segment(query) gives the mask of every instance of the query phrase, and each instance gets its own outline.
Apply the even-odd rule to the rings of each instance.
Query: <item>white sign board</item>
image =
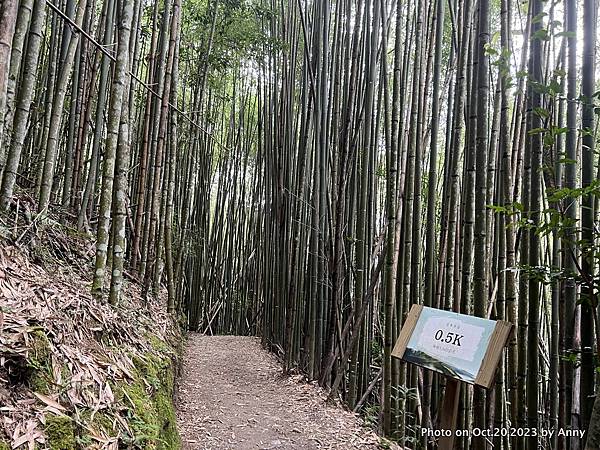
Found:
[[[485,327],[467,323],[455,318],[435,317],[429,317],[425,321],[416,342],[416,347],[431,355],[441,358],[449,357],[460,359],[464,361],[473,362],[475,358],[475,354],[480,345],[486,331]]]
[[[508,322],[495,321],[417,305],[413,305],[404,325],[392,354],[409,362],[465,382],[482,385],[488,387],[491,383],[502,350],[510,332],[511,326]]]

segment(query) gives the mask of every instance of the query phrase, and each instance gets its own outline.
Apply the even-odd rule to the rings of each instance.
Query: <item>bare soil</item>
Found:
[[[178,425],[185,449],[378,449],[378,438],[374,433],[363,426],[361,421],[355,414],[325,402],[325,392],[313,384],[302,382],[302,377],[288,377],[282,375],[281,367],[276,358],[262,348],[258,339],[249,337],[189,335],[177,396]]]

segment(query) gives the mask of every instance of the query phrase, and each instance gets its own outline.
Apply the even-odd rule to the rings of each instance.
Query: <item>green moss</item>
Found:
[[[50,388],[46,374],[40,371],[34,371],[29,379],[29,386],[32,391],[44,394],[46,395],[50,393]]]
[[[76,437],[77,448],[88,448],[92,446],[94,442],[94,441],[90,435],[86,434],[82,434]]]
[[[105,412],[104,410],[96,411],[90,408],[83,408],[79,410],[77,433],[76,438],[77,444],[77,448],[89,448],[98,443],[92,436],[95,435],[104,435],[112,437],[116,437],[119,433],[114,424],[114,413],[110,412]]]
[[[11,447],[9,443],[5,441],[0,438],[0,450],[11,450],[12,447]]]
[[[175,450],[181,448],[181,443],[176,427],[175,413],[172,398],[174,386],[174,376],[171,358],[146,354],[142,357],[136,356],[132,358],[136,367],[134,380],[121,386],[121,395],[117,394],[123,403],[128,407],[129,423],[133,433],[131,445],[139,448],[162,450]]]
[[[102,411],[97,411],[95,412],[91,409],[87,408],[80,411],[80,416],[81,420],[86,424],[88,428],[98,432],[101,431],[110,436],[116,436],[117,433],[113,425],[113,420],[110,415]]]
[[[38,329],[31,333],[32,341],[29,350],[29,354],[27,363],[30,370],[30,375],[28,381],[29,386],[31,390],[44,394],[49,394],[51,391],[52,378],[51,361],[51,350],[48,338],[44,332]]]
[[[169,344],[155,335],[149,333],[145,335],[150,344],[155,351],[161,354],[172,354],[173,350]]]
[[[172,396],[174,389],[174,375],[172,367],[170,365],[164,377],[165,388],[158,392],[156,396],[155,403],[159,419],[161,420],[161,433],[164,444],[162,448],[172,450],[178,449],[182,446],[176,425],[176,419]]]
[[[76,443],[74,429],[74,424],[71,418],[63,416],[48,416],[46,419],[45,433],[47,438],[47,444],[51,450],[74,450],[76,447]]]

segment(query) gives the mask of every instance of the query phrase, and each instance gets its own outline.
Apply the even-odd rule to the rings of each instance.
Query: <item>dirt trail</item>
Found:
[[[257,338],[225,336],[212,337],[197,335],[189,335],[177,397],[178,425],[185,449],[376,449],[378,440],[372,432],[361,426],[360,420],[353,414],[336,407],[325,404],[323,392],[312,384],[302,383],[298,377],[283,377],[277,360],[262,348]]]

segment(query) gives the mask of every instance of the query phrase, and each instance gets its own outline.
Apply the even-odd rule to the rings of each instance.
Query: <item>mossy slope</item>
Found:
[[[133,381],[122,385],[116,395],[121,395],[121,401],[129,407],[128,413],[130,426],[133,433],[133,445],[146,449],[154,449],[175,450],[181,447],[180,441],[176,426],[176,420],[173,402],[174,381],[175,377],[172,361],[167,358],[160,358],[147,354],[145,358],[138,357],[134,359],[136,376]]]
[[[167,314],[165,293],[146,301],[142,299],[140,286],[132,282],[124,289],[127,294],[120,305],[113,306],[89,297],[89,285],[84,278],[73,277],[72,268],[56,266],[52,269],[33,264],[25,253],[13,248],[4,260],[10,262],[12,271],[22,274],[16,282],[20,289],[14,298],[0,299],[0,311],[3,315],[2,331],[5,344],[0,346],[0,378],[9,382],[0,393],[0,403],[7,406],[6,411],[0,411],[0,422],[5,414],[9,415],[9,429],[0,430],[0,450],[10,449],[17,440],[21,443],[19,450],[32,446],[37,449],[63,450],[115,448],[123,449],[176,450],[182,447],[177,430],[173,400],[175,380],[183,338],[174,318]],[[29,435],[34,436],[31,441],[22,442]],[[0,277],[0,285],[8,279]],[[5,271],[0,259],[0,271]]]

